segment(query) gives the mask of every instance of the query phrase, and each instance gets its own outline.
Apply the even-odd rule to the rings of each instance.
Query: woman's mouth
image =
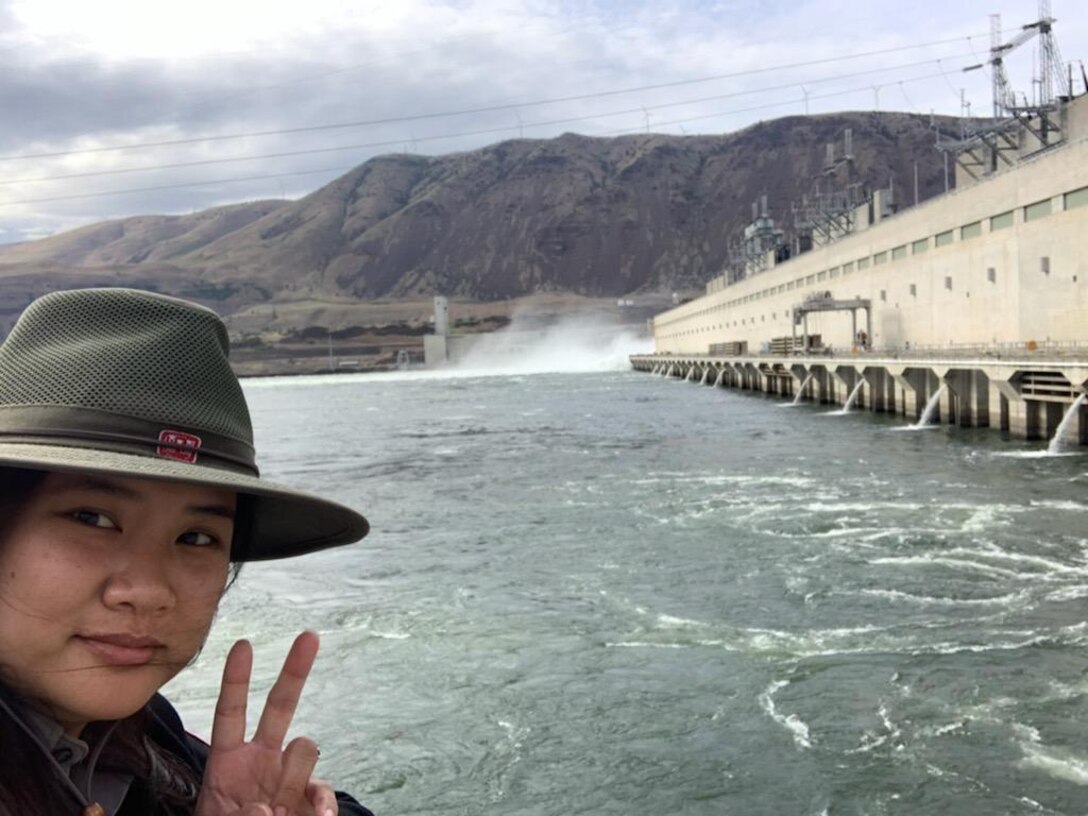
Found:
[[[77,635],[73,638],[106,664],[113,666],[140,666],[150,663],[157,650],[164,648],[164,644],[153,638],[120,633]]]

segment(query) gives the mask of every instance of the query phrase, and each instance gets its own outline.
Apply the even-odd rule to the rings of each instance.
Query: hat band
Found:
[[[0,407],[0,451],[4,441],[96,449],[180,461],[259,476],[253,447],[248,443],[200,430],[184,429],[176,426],[84,407],[8,405]]]

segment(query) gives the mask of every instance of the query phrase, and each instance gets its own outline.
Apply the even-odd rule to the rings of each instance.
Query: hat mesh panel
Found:
[[[227,360],[229,341],[223,324],[213,312],[186,302],[131,290],[84,290],[46,295],[28,308],[0,350],[0,405],[12,404],[86,407],[140,418],[183,430],[201,430],[252,443],[252,428],[244,396]]]

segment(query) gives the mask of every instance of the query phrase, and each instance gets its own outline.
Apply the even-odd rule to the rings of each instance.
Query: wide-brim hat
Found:
[[[175,298],[129,289],[86,289],[51,293],[30,304],[0,348],[0,467],[157,479],[221,488],[248,496],[250,534],[243,550],[234,552],[235,559],[262,560],[291,556],[356,541],[367,535],[369,525],[363,516],[345,505],[261,479],[256,465],[251,420],[241,387],[228,361],[229,340],[225,325],[212,310]]]

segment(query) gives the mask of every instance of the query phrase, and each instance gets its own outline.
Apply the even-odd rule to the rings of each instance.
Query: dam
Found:
[[[785,227],[775,222],[765,200],[754,204],[752,218],[726,270],[706,284],[706,292],[652,318],[654,353],[630,357],[634,370],[853,408],[892,412],[918,423],[927,409],[933,422],[1000,429],[1025,439],[1052,438],[1061,426],[1063,439],[1088,444],[1088,230],[1088,74],[1081,92],[1072,84],[1031,106],[1016,106],[995,98],[995,118],[975,121],[958,134],[938,136],[937,144],[955,164],[955,189],[902,209],[896,187],[860,193],[848,132],[842,150],[828,144],[826,164],[811,198],[793,207],[793,221]],[[997,42],[992,53],[999,60],[1004,47]]]
[[[896,414],[913,424],[943,423],[968,427],[991,427],[1024,439],[1052,439],[1057,447],[1088,444],[1088,412],[1085,396],[1088,380],[1088,348],[1079,354],[1010,355],[1009,359],[921,355],[890,356],[878,353],[859,353],[841,356],[756,355],[752,356],[640,355],[631,357],[632,367],[637,371],[717,386],[775,395],[785,399],[843,406],[844,410],[854,409]]]

